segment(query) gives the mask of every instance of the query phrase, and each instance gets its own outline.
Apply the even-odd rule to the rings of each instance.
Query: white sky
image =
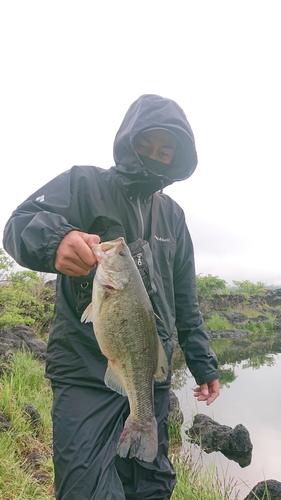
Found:
[[[89,164],[109,168],[113,163],[112,146],[115,134],[130,103],[145,93],[155,93],[174,99],[184,110],[195,134],[199,163],[191,179],[165,189],[184,209],[194,243],[197,274],[213,274],[231,283],[233,279],[281,285],[280,250],[280,180],[281,154],[280,147],[281,83],[280,56],[281,38],[279,1],[239,0],[141,0],[91,0],[10,0],[1,2],[0,11],[1,76],[0,128],[1,196],[0,227],[1,235],[9,215],[24,199],[52,178],[75,164]]]

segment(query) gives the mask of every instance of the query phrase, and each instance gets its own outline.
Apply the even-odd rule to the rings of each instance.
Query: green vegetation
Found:
[[[7,257],[2,249],[0,249],[0,278],[1,282],[0,291],[0,327],[10,327],[23,324],[32,327],[35,333],[48,332],[53,317],[55,292],[44,284],[44,276],[40,275],[34,271],[23,271],[13,272],[14,262]]]
[[[198,295],[201,300],[213,300],[214,294],[221,293],[225,293],[229,291],[226,281],[219,278],[219,277],[209,274],[206,276],[202,276],[200,274],[196,276],[196,278]]]
[[[273,332],[274,330],[274,323],[275,319],[273,315],[269,313],[264,314],[267,316],[267,320],[259,322],[258,322],[251,320],[247,323],[247,330],[249,330],[253,332],[254,333],[260,333]]]
[[[53,468],[51,456],[52,435],[50,414],[52,398],[49,382],[44,378],[44,366],[31,355],[24,352],[17,352],[0,367],[0,500],[53,500]],[[53,315],[55,292],[45,284],[45,277],[33,271],[26,271],[13,272],[14,263],[0,248],[0,328],[21,325],[31,326],[35,333],[46,340]],[[180,425],[173,422],[170,426],[171,459],[177,471],[177,484],[171,500],[193,499],[198,500],[237,500],[236,486],[230,478],[221,480],[215,466],[211,464],[206,470],[201,461],[181,451],[182,434]],[[227,368],[220,368],[220,384],[227,386],[235,380],[234,364],[239,360],[249,359],[248,363],[253,368],[272,363],[272,357],[264,352],[276,352],[276,339],[274,333],[274,316],[266,312],[267,320],[258,321],[259,312],[250,308],[245,301],[245,306],[240,308],[249,318],[246,328],[254,334],[240,339],[221,339],[211,343],[218,356],[220,365],[229,364]],[[200,301],[212,301],[217,294],[223,295],[229,292],[226,282],[217,276],[196,276]],[[252,294],[262,296],[267,292],[264,283],[254,284],[248,281],[234,281],[236,288],[235,293],[242,293],[247,300]],[[174,384],[177,389],[186,383],[186,367],[182,360],[182,354],[175,353],[173,360]],[[215,313],[206,322],[207,330],[228,330],[234,328],[223,315]],[[36,425],[25,405],[30,405],[39,412],[40,420]],[[1,422],[7,418],[12,427],[5,431],[1,431]]]
[[[233,282],[237,288],[235,289],[235,293],[241,293],[247,298],[248,298],[252,295],[257,296],[262,296],[266,295],[267,289],[265,283],[261,282],[257,282],[257,284],[252,283],[248,280],[240,281],[233,280]]]
[[[205,327],[206,325],[207,330],[221,330],[219,331],[225,330],[229,330],[233,329],[227,318],[222,317],[218,314],[216,313],[214,314],[213,314],[211,318],[205,322]]]
[[[0,415],[7,417],[12,426],[9,430],[0,432],[0,494],[1,500],[9,500],[14,499],[29,500],[34,499],[51,500],[53,478],[52,477],[51,446],[51,420],[50,416],[51,402],[51,391],[48,383],[44,376],[44,367],[29,354],[22,352],[17,352],[2,368],[3,373],[0,379]],[[35,427],[32,419],[25,409],[25,405],[31,405],[38,411],[41,418]]]
[[[214,464],[211,464],[207,469],[203,469],[203,466],[200,460],[194,462],[190,456],[181,458],[172,456],[171,458],[177,473],[177,483],[172,496],[170,500],[182,500],[186,499],[193,500],[229,500],[227,499],[237,500],[238,498],[237,484],[231,479],[225,477],[224,480],[220,480],[218,472]]]
[[[198,295],[201,301],[213,300],[215,295],[221,295],[229,293],[242,294],[247,300],[252,296],[265,296],[267,292],[271,287],[267,287],[265,283],[261,282],[254,283],[248,280],[239,281],[235,280],[232,280],[235,286],[233,290],[228,286],[226,281],[216,276],[209,274],[207,276],[203,276],[200,274],[196,276],[196,279]]]
[[[12,425],[11,429],[0,433],[0,500],[53,500],[53,472],[51,456],[51,419],[50,414],[52,397],[49,383],[44,377],[44,366],[30,354],[18,351],[9,361],[5,363],[2,375],[0,379],[0,413],[8,418]],[[181,424],[173,424],[170,429],[171,453],[171,459],[177,471],[177,484],[171,500],[182,500],[186,498],[197,500],[228,500],[233,493],[235,484],[230,480],[221,481],[214,466],[204,470],[201,462],[193,460],[189,455],[181,459],[178,452],[181,440]],[[35,429],[29,415],[23,408],[26,403],[37,409],[41,417],[39,426]]]

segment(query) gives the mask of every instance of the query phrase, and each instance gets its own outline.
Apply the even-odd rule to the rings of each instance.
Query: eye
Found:
[[[125,251],[121,250],[119,253],[120,256],[126,256],[126,255]]]

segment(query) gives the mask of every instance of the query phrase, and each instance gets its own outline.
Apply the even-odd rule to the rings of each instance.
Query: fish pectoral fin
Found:
[[[154,377],[157,382],[162,382],[166,380],[168,375],[168,360],[161,341],[159,337],[158,338],[158,344],[159,342],[158,351],[158,362],[156,371]]]
[[[114,370],[109,361],[105,375],[104,381],[106,386],[112,390],[116,392],[125,397],[127,396],[127,394],[123,384],[121,380],[115,370]]]
[[[92,322],[92,303],[90,303],[85,310],[82,315],[80,321],[85,323]]]

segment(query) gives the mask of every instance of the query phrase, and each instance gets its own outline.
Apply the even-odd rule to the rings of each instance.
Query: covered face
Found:
[[[147,190],[155,191],[176,181],[187,179],[195,170],[197,163],[197,157],[193,133],[183,111],[174,101],[155,95],[148,95],[142,96],[130,106],[116,135],[114,146],[114,157],[117,170],[133,182],[140,182],[147,185]]]
[[[140,155],[165,164],[170,164],[174,158],[176,150],[179,146],[179,142],[174,134],[169,131],[165,129],[154,129],[139,133],[133,140],[133,144],[136,152]]]

